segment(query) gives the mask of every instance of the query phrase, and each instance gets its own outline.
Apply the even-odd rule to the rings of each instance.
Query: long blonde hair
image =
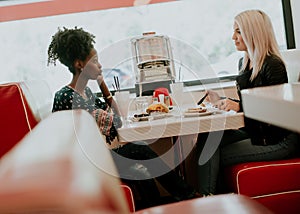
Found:
[[[250,78],[251,81],[257,76],[263,64],[264,60],[267,55],[275,55],[279,57],[283,62],[278,46],[271,21],[267,14],[262,11],[258,10],[248,10],[238,14],[234,19],[240,30],[242,37],[247,48],[247,50],[245,53],[241,70],[245,69],[250,59],[251,60],[253,68],[252,74]]]

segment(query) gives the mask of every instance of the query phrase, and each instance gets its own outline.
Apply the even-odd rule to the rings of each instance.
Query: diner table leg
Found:
[[[189,135],[179,136],[173,137],[173,142],[175,154],[174,155],[174,160],[177,167],[176,166],[176,170],[183,179],[184,179],[186,175],[185,162],[186,157],[189,155],[197,141],[197,134],[191,134],[193,135]]]
[[[174,149],[174,165],[176,166],[175,171],[182,177],[183,177],[183,173],[182,175],[183,169],[181,167],[182,164],[179,164],[181,159],[180,158],[180,144],[179,146],[180,142],[179,143],[180,139],[178,136],[173,136],[172,138],[172,142]]]

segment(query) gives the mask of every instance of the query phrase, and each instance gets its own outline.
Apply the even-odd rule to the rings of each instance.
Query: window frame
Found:
[[[295,38],[293,22],[292,11],[290,0],[282,0],[283,17],[285,29],[287,46],[287,49],[293,49],[296,47],[295,42]]]

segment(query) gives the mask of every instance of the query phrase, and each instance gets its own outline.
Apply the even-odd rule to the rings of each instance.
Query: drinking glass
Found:
[[[183,96],[184,98],[183,89],[183,82],[174,82],[176,83],[171,83],[170,86],[171,92],[171,96],[174,103],[175,101],[175,103],[179,109],[181,109],[183,104]]]
[[[117,91],[119,92],[115,92],[115,98],[118,108],[120,112],[120,114],[125,125],[127,122],[129,110],[130,100],[130,95],[129,91]]]
[[[182,94],[183,90],[184,86],[183,88],[183,82],[174,82],[176,83],[171,83],[170,85],[171,93],[173,94],[179,92],[181,92]]]
[[[146,111],[147,106],[148,108],[148,101],[147,97],[137,97],[135,100],[136,110],[138,114],[145,113]]]

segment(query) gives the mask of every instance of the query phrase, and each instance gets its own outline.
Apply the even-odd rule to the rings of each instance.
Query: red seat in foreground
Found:
[[[179,202],[171,204],[163,205],[145,209],[136,212],[136,214],[165,214],[174,213],[193,214],[204,213],[211,214],[209,213],[216,214],[231,214],[235,213],[252,214],[271,214],[272,212],[262,205],[246,196],[229,194],[220,195],[212,196],[204,198],[200,198]]]
[[[229,190],[241,194],[246,195],[260,202],[271,210],[277,214],[294,213],[300,213],[300,158],[295,158],[293,159],[276,161],[260,162],[244,163],[228,167],[225,171],[227,185],[229,186]]]

